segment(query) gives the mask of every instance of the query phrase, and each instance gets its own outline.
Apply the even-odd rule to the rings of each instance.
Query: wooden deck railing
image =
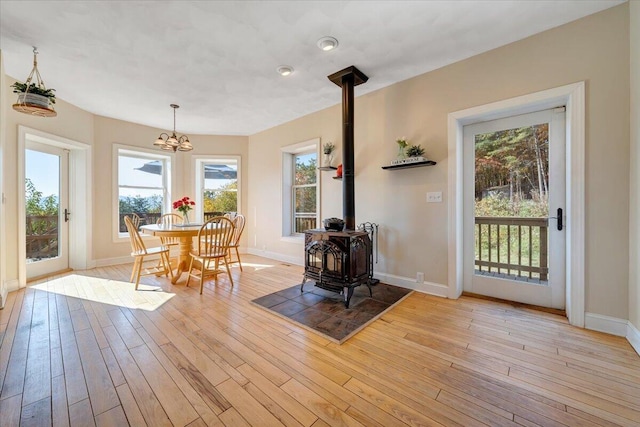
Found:
[[[481,273],[495,273],[548,281],[548,218],[486,217],[475,217],[475,268]]]
[[[307,230],[316,228],[316,213],[295,213],[295,233],[303,233]]]
[[[58,256],[58,214],[53,215],[28,215],[25,222],[26,240],[26,258],[29,260],[34,260],[54,257]]]

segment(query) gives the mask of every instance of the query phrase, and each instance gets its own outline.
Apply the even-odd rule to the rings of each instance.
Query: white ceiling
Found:
[[[23,82],[32,68],[32,45],[39,48],[38,67],[47,87],[55,88],[59,98],[95,114],[166,129],[173,128],[171,102],[181,105],[176,115],[178,133],[249,135],[341,102],[341,90],[325,77],[353,64],[370,77],[367,83],[356,87],[355,96],[372,91],[619,4],[620,0],[487,1],[19,1],[1,0],[0,41],[7,75]],[[341,44],[335,51],[323,52],[316,45],[317,39],[329,35],[337,38]],[[284,64],[294,66],[295,72],[286,78],[276,74],[276,67]]]

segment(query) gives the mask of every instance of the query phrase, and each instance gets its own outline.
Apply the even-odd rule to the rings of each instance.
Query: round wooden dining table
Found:
[[[190,251],[191,251],[193,237],[197,236],[203,224],[192,224],[188,226],[172,224],[174,225],[150,224],[152,225],[144,225],[139,228],[143,233],[159,237],[179,238],[179,256],[177,269],[172,280],[173,284],[177,283],[182,273],[188,270],[191,259]]]

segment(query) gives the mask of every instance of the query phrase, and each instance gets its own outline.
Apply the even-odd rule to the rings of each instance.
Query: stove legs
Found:
[[[350,286],[345,286],[343,289],[343,293],[345,301],[345,308],[349,308],[349,303],[354,291],[354,287]]]

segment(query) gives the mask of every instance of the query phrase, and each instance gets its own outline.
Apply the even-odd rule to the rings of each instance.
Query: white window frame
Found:
[[[293,182],[295,168],[294,161],[296,155],[315,152],[317,157],[317,161],[320,162],[320,138],[314,138],[309,140],[286,146],[281,148],[282,154],[282,198],[283,203],[282,210],[282,235],[281,240],[299,242],[303,240],[305,234],[299,233],[294,233],[294,227]],[[319,224],[321,201],[320,197],[321,191],[321,182],[318,170],[316,170],[316,224]]]
[[[159,153],[154,150],[119,144],[113,144],[113,150],[112,159],[113,171],[112,175],[113,179],[112,212],[112,231],[113,241],[117,243],[130,239],[126,232],[122,233],[119,230],[119,191],[120,187],[119,178],[119,156],[124,155],[130,157],[136,157],[151,161],[158,160],[165,162],[166,166],[163,170],[169,171],[163,175],[163,197],[162,214],[171,212],[171,195],[173,191],[172,185],[175,181],[175,170],[172,166],[175,156],[172,152],[171,154]],[[150,187],[140,187],[122,186],[128,188],[136,188],[147,189]],[[151,188],[156,190],[156,187]]]
[[[203,196],[204,186],[204,165],[212,163],[221,164],[231,162],[235,162],[237,166],[237,213],[242,213],[242,175],[241,156],[233,155],[209,155],[205,156],[192,156],[193,174],[193,181],[195,184],[195,195],[194,199],[196,203],[195,209],[195,214],[198,221],[204,221],[204,200]]]

